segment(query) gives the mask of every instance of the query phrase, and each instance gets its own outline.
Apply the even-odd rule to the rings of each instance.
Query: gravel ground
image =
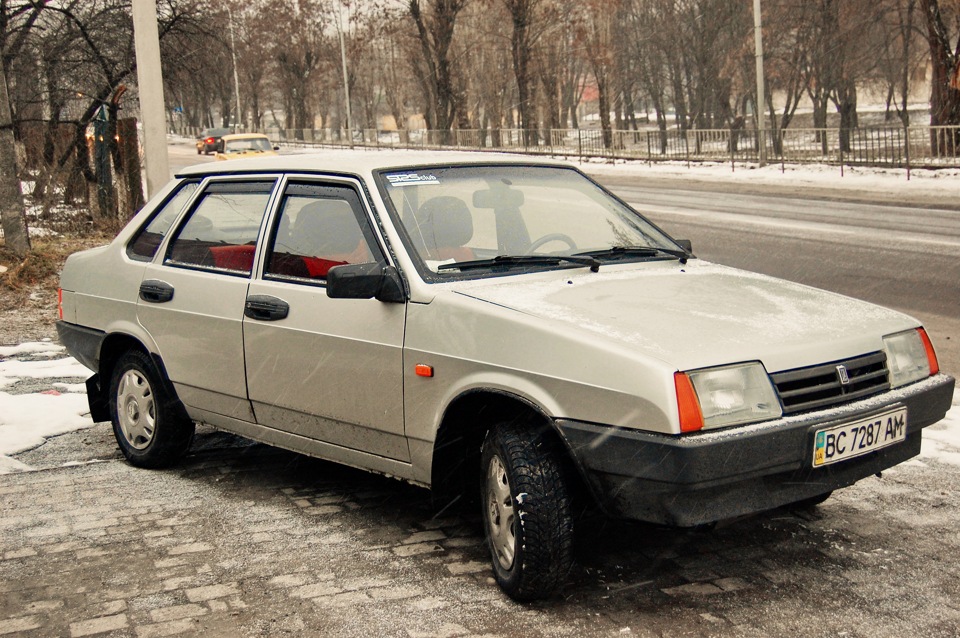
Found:
[[[0,345],[14,345],[30,341],[41,341],[45,339],[56,339],[55,323],[57,316],[57,308],[56,291],[49,291],[37,286],[29,291],[12,291],[0,286]]]

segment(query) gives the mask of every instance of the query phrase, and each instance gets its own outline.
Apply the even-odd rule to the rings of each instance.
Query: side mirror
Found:
[[[272,147],[274,151],[278,151],[280,150],[280,146],[279,145],[275,145]]]
[[[366,299],[375,298],[379,301],[393,303],[402,303],[406,301],[406,296],[399,273],[394,266],[386,266],[380,263],[365,263],[341,265],[333,267],[328,271],[326,288],[327,296],[331,298],[358,299]]]
[[[692,245],[692,241],[688,239],[676,239],[675,242],[677,244],[689,254],[693,254]]]

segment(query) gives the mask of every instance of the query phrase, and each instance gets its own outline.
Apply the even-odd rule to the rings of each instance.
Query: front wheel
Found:
[[[129,463],[138,467],[157,468],[172,465],[184,455],[192,442],[195,427],[175,398],[170,396],[156,367],[147,354],[137,350],[130,350],[120,357],[113,370],[110,389],[110,409],[114,433],[121,451]]]
[[[507,595],[518,601],[529,601],[550,595],[563,583],[573,563],[573,521],[569,480],[564,463],[563,451],[547,428],[513,423],[500,423],[489,432],[482,446],[481,459],[483,475],[481,486],[481,506],[485,533],[497,582]]]

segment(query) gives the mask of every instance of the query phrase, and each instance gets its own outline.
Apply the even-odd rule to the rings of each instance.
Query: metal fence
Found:
[[[829,164],[910,168],[935,168],[960,167],[960,126],[893,126],[846,129],[789,129],[779,132],[742,129],[676,130],[613,130],[606,134],[598,129],[556,129],[529,131],[517,129],[453,130],[411,130],[389,131],[366,129],[354,131],[351,140],[343,129],[287,129],[269,128],[262,130],[273,142],[296,146],[305,146],[502,151],[569,156],[643,160],[648,162],[669,161],[757,163],[763,159],[768,162]],[[197,136],[200,129],[187,129],[182,133]]]

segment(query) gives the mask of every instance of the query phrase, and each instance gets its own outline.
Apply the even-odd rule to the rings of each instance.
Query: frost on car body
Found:
[[[505,592],[520,601],[541,597],[561,587],[572,562],[574,512],[582,495],[612,516],[676,525],[696,525],[798,502],[811,502],[918,454],[922,429],[942,418],[949,407],[955,380],[939,371],[932,345],[916,319],[844,296],[697,260],[687,243],[672,238],[576,169],[563,163],[493,155],[398,153],[383,152],[264,159],[187,168],[107,246],[73,255],[63,269],[60,337],[73,355],[96,374],[86,384],[94,420],[112,420],[120,448],[131,463],[148,467],[171,465],[187,450],[196,421],[285,448],[404,479],[433,489],[442,508],[479,493],[494,575]]]

